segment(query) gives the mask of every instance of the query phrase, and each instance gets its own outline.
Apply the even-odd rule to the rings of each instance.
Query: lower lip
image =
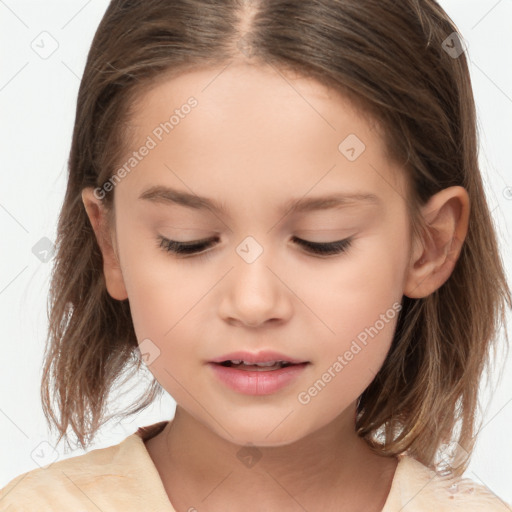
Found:
[[[220,381],[233,390],[243,394],[252,395],[267,395],[278,391],[286,386],[301,374],[309,363],[304,363],[293,365],[276,370],[267,371],[249,370],[241,370],[214,363],[208,363]]]

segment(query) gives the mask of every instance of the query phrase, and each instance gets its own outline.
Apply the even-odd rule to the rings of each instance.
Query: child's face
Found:
[[[149,352],[149,369],[180,406],[230,442],[276,445],[295,441],[331,422],[354,402],[374,378],[390,347],[407,276],[411,248],[403,176],[384,158],[384,148],[376,130],[343,99],[313,81],[279,74],[271,68],[229,67],[225,70],[193,72],[159,84],[143,97],[132,121],[137,135],[132,150],[139,154],[125,167],[131,170],[115,187],[116,241],[123,281],[116,289],[126,289],[137,337],[143,352]],[[283,388],[261,396],[232,390],[218,378],[208,361],[235,351],[255,352],[272,350],[309,363]],[[357,192],[376,195],[378,202],[356,200],[342,207],[286,213],[285,206],[291,200]],[[208,198],[226,207],[223,213],[139,197],[154,186],[170,187],[184,193]],[[206,257],[180,258],[158,246],[161,236],[181,243],[214,238]],[[353,239],[347,250],[321,259],[296,243],[296,238],[319,243]],[[161,128],[176,110],[172,130]]]

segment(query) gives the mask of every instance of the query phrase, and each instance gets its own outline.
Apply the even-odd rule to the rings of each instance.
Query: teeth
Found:
[[[283,361],[274,361],[264,362],[252,363],[241,360],[231,360],[231,363],[235,365],[241,364],[253,366],[269,367],[278,364],[284,364],[287,362]]]

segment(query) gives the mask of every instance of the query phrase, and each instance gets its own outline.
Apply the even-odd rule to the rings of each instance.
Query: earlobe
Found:
[[[124,300],[128,298],[120,265],[115,244],[115,240],[110,231],[105,210],[103,205],[99,199],[94,196],[94,188],[88,187],[82,190],[82,199],[85,209],[94,232],[103,258],[103,269],[107,290],[110,296],[117,300]]]
[[[433,196],[421,210],[427,232],[421,241],[414,239],[409,266],[404,288],[404,295],[413,298],[422,298],[429,295],[439,288],[448,280],[454,269],[461,252],[462,246],[468,231],[470,201],[467,192],[463,187],[453,186],[442,190]]]

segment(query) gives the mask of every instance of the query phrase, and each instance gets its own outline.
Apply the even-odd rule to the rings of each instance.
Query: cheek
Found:
[[[123,238],[120,234],[119,241],[121,253],[122,270],[124,282],[127,290],[131,313],[138,341],[148,338],[158,343],[163,343],[172,337],[174,332],[178,329],[180,320],[192,307],[198,300],[198,287],[194,284],[193,272],[183,272],[183,264],[178,264],[159,247],[156,239],[148,236],[133,235]]]
[[[347,386],[361,393],[370,382],[382,364],[390,347],[401,307],[402,293],[401,287],[403,266],[406,262],[401,250],[403,239],[400,245],[395,238],[391,240],[387,234],[375,234],[360,241],[356,251],[340,258],[336,263],[317,271],[313,278],[310,273],[301,283],[308,305],[322,321],[315,337],[319,342],[317,355],[320,362],[319,373],[339,362],[332,371],[338,376],[334,380],[342,387]],[[314,288],[308,287],[307,281],[318,283]],[[340,363],[338,355],[343,359]]]
[[[304,277],[300,282],[299,288],[306,303],[306,296],[308,304],[320,318],[325,318],[325,323],[337,333],[355,335],[354,328],[363,328],[372,324],[395,303],[402,300],[402,278],[405,262],[402,252],[403,240],[390,239],[387,233],[375,233],[355,241],[352,250],[330,262],[320,262],[310,266],[307,273],[297,267],[295,275]],[[316,283],[314,287],[310,286],[312,282]]]
[[[329,326],[329,330],[323,325],[317,331],[314,353],[316,363],[310,379],[300,391],[299,403],[308,407],[308,411],[314,416],[321,415],[335,403],[332,414],[345,408],[363,392],[373,380],[384,362],[391,345],[401,307],[400,302],[401,296],[394,291],[391,279],[379,277],[388,274],[379,271],[386,268],[381,259],[374,272],[356,276],[352,273],[345,277],[342,271],[323,290],[326,297],[318,308],[320,318]],[[373,277],[370,285],[368,280]]]
[[[193,327],[197,322],[193,319],[199,310],[194,307],[204,293],[201,283],[194,283],[189,273],[185,274],[177,265],[170,263],[165,254],[147,259],[140,254],[128,265],[129,284],[127,288],[134,329],[142,353],[149,353],[150,360],[145,360],[148,368],[163,388],[179,401],[185,401],[187,397],[179,383],[186,381],[192,367],[184,362],[194,362],[194,336]]]

